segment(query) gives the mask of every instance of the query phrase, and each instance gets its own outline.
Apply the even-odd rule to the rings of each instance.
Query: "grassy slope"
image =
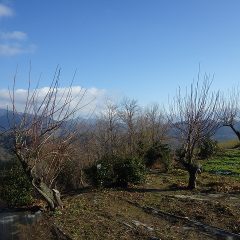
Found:
[[[231,175],[240,178],[240,150],[238,149],[229,149],[218,153],[216,156],[209,160],[203,162],[203,167],[205,171],[213,173],[218,173],[224,175]]]

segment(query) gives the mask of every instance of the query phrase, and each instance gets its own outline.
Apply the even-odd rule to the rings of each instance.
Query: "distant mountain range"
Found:
[[[229,140],[237,139],[237,136],[236,135],[230,127],[221,127],[216,133],[214,137],[217,141],[221,142]],[[236,125],[236,128],[239,129],[240,129],[240,123],[239,121]]]
[[[221,127],[217,132],[214,137],[217,141],[221,142],[229,140],[236,139],[236,136],[232,130],[228,127]],[[0,127],[3,128],[8,129],[9,127],[9,118],[12,118],[7,116],[9,115],[10,117],[12,112],[10,110],[8,115],[8,111],[5,109],[0,109]],[[92,123],[92,124],[96,121],[93,119],[88,119],[87,121]],[[240,129],[240,123],[239,121],[236,125],[237,129]]]

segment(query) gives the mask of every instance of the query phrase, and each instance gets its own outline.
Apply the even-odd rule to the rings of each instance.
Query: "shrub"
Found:
[[[119,186],[126,187],[128,184],[129,183],[137,184],[142,182],[145,180],[146,170],[144,165],[142,159],[131,157],[129,158],[124,159],[121,161],[117,162],[114,166],[114,171],[116,178],[116,185]]]
[[[114,156],[104,156],[99,160],[92,166],[89,168],[85,169],[85,172],[90,183],[91,184],[95,186],[107,186],[112,184],[114,175],[113,170],[113,165],[116,160],[116,157]]]
[[[206,159],[211,157],[216,153],[218,148],[217,145],[217,141],[210,139],[212,138],[208,138],[203,141],[202,142],[199,146],[198,158],[199,157],[201,159]]]
[[[19,206],[26,205],[30,204],[33,200],[31,193],[32,193],[32,186],[30,182],[23,171],[22,167],[19,164],[15,163],[6,171],[6,175],[2,180],[3,191],[2,189],[2,199],[7,202],[8,205],[12,207],[13,206]]]
[[[99,160],[96,164],[90,168],[86,170],[86,172],[93,185],[106,187],[111,186],[117,186],[126,187],[130,183],[136,184],[144,181],[146,172],[142,159],[131,157],[126,158],[122,158],[115,156],[106,156]]]
[[[157,163],[162,164],[164,168],[164,170],[168,171],[171,167],[172,164],[171,159],[171,151],[168,145],[167,144],[163,144],[159,142],[156,142],[148,149],[145,155],[145,162],[146,166],[150,168],[154,166]]]

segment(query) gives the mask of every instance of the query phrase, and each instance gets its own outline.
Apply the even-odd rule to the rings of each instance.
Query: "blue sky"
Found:
[[[36,79],[42,73],[41,87],[48,86],[57,64],[62,67],[62,85],[67,87],[76,69],[78,70],[75,85],[98,90],[102,94],[118,96],[124,95],[138,100],[143,105],[153,102],[166,103],[169,95],[173,95],[178,86],[187,86],[197,76],[199,63],[202,71],[216,76],[212,87],[224,90],[238,84],[240,77],[240,0],[124,0],[37,0],[33,1],[29,0],[7,0],[0,2],[0,89],[6,89],[12,82],[12,77],[18,65],[17,87],[26,88],[30,60],[32,65],[32,77]]]

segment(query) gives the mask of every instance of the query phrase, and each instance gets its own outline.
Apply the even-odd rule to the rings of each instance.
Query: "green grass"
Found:
[[[238,149],[229,149],[218,153],[216,156],[208,160],[203,161],[203,167],[204,171],[205,171],[222,175],[226,175],[235,176],[240,178],[240,150]]]

